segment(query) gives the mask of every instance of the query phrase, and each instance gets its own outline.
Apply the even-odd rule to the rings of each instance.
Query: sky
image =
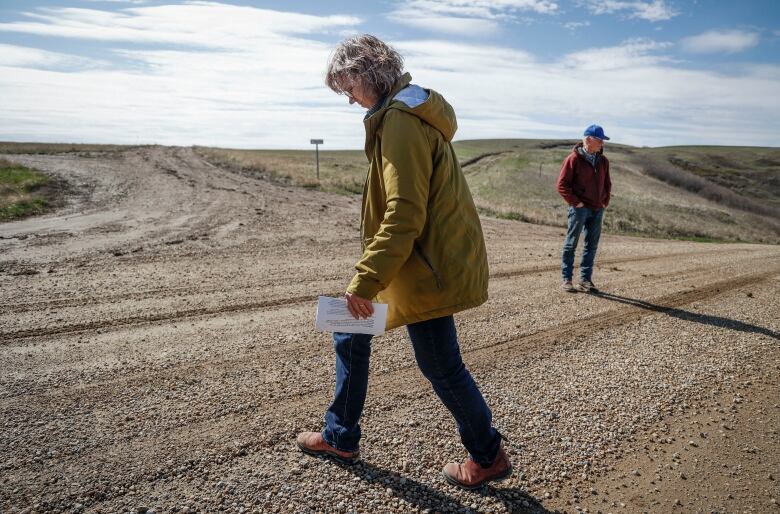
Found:
[[[774,0],[758,1],[679,0],[479,0],[280,1],[0,0],[0,140],[87,143],[201,145],[240,148],[308,148],[311,137],[325,139],[323,149],[356,149],[364,146],[363,111],[323,85],[328,56],[342,38],[371,32],[399,50],[415,84],[438,91],[454,106],[460,126],[455,140],[490,138],[579,138],[587,124],[599,123],[613,142],[642,146],[702,144],[780,146],[780,4]]]

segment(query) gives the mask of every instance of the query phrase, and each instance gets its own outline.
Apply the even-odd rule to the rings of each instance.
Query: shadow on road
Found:
[[[762,334],[775,339],[780,339],[780,334],[769,329],[735,320],[728,318],[692,312],[676,308],[653,304],[643,300],[625,297],[601,291],[589,293],[593,296],[665,314],[686,321],[690,321],[712,326],[721,327],[742,332]]]
[[[484,486],[469,493],[475,496],[473,501],[464,502],[439,490],[417,481],[363,461],[351,466],[331,461],[362,480],[366,482],[379,485],[386,489],[390,489],[392,495],[422,509],[431,509],[431,511],[444,511],[473,512],[482,511],[480,507],[475,509],[471,507],[472,502],[480,503],[480,497],[497,499],[503,503],[507,512],[522,514],[552,514],[524,489],[516,488],[495,488],[491,486]],[[447,487],[442,477],[442,488]]]

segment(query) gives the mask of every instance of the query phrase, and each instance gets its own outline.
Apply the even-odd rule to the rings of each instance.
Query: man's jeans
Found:
[[[453,316],[447,316],[413,324],[407,326],[419,368],[432,385],[436,393],[455,418],[462,442],[475,462],[487,467],[493,462],[501,444],[501,436],[492,425],[492,414],[471,375],[462,361]],[[352,452],[357,450],[361,433],[359,422],[367,392],[369,363],[372,336],[363,334],[334,333],[334,342],[336,357],[336,380],[335,397],[325,416],[326,425],[322,433],[326,443],[340,450]]]
[[[564,281],[572,281],[575,252],[580,235],[584,228],[584,245],[580,267],[580,274],[581,280],[592,281],[593,266],[599,241],[604,209],[592,209],[584,206],[579,208],[569,207],[568,214],[568,228],[562,254],[562,276]]]

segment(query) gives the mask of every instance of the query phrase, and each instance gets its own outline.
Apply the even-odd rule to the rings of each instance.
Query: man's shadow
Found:
[[[630,305],[644,309],[665,314],[686,321],[690,321],[712,326],[721,327],[742,332],[762,334],[774,339],[780,339],[780,334],[770,329],[735,320],[728,318],[705,314],[701,314],[676,308],[653,304],[643,300],[626,297],[600,291],[591,291],[591,295],[608,300]]]
[[[500,500],[504,505],[507,512],[522,514],[554,514],[546,509],[532,496],[525,490],[518,488],[497,488],[487,485],[471,491],[475,500],[464,503],[454,497],[420,482],[376,466],[365,461],[361,461],[353,465],[347,465],[331,460],[332,463],[351,473],[367,483],[379,485],[383,488],[390,489],[392,495],[416,507],[423,509],[429,509],[433,512],[438,511],[454,511],[471,513],[483,511],[481,506],[474,510],[470,505],[475,501],[479,502],[479,497],[490,497]],[[442,485],[447,484],[442,477]]]

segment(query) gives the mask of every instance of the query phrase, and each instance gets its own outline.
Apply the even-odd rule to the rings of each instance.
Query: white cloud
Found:
[[[577,29],[590,26],[590,22],[588,21],[585,21],[581,22],[569,22],[564,24],[564,26],[567,30],[576,31]]]
[[[43,68],[49,69],[56,68],[66,69],[94,67],[107,65],[107,63],[68,54],[53,52],[35,48],[4,44],[0,44],[0,66]]]
[[[324,67],[333,44],[320,41],[361,27],[353,17],[322,17],[201,3],[106,12],[43,11],[28,31],[78,38],[100,37],[101,60],[111,61],[111,65],[63,69],[71,56],[4,44],[0,52],[0,99],[0,140],[24,140],[129,143],[198,144],[253,148],[308,147],[311,136],[325,138],[325,148],[360,148],[363,140],[362,109],[350,105],[323,85]],[[588,49],[544,63],[525,52],[501,46],[427,39],[388,41],[401,51],[416,83],[442,91],[459,114],[459,139],[497,137],[577,137],[586,125],[598,120],[615,141],[640,145],[683,144],[776,144],[776,134],[780,132],[780,66],[768,65],[730,69],[728,73],[682,69],[664,54],[670,43],[635,38],[615,47]],[[144,41],[143,49],[129,42]]]
[[[610,14],[618,12],[627,12],[629,17],[641,19],[652,22],[664,21],[670,19],[680,13],[664,0],[637,0],[633,1],[615,0],[587,0],[587,6],[592,13],[597,15],[606,14]]]
[[[667,49],[672,46],[670,42],[662,42],[641,38],[624,41],[621,45],[613,47],[593,48],[567,54],[562,61],[580,69],[594,71],[599,70],[616,69],[655,65],[665,62],[672,62],[668,56],[656,54],[656,52]]]
[[[511,13],[524,12],[532,12],[540,14],[555,14],[558,10],[558,5],[555,1],[547,0],[404,0],[401,4],[401,9],[408,9],[413,12],[425,12],[466,17],[493,18],[505,17]]]
[[[246,48],[256,42],[291,35],[301,35],[326,32],[360,24],[361,19],[353,16],[316,16],[208,2],[191,2],[183,5],[169,5],[129,8],[117,12],[78,8],[44,8],[32,13],[26,13],[27,17],[38,21],[28,21],[0,23],[0,30],[30,34],[110,41],[125,41],[137,43],[161,43],[219,48]]]
[[[451,58],[453,49],[444,44],[432,45],[427,41],[405,41],[396,45],[407,57],[407,64],[417,83],[429,86],[444,93],[459,114],[460,139],[487,137],[540,137],[575,138],[590,122],[599,121],[616,141],[636,145],[703,144],[735,144],[776,145],[775,135],[780,129],[780,99],[775,91],[780,87],[780,67],[745,68],[735,75],[699,70],[686,70],[675,67],[662,55],[650,56],[668,47],[668,43],[633,39],[616,48],[587,50],[554,62],[541,62],[506,48],[469,45],[470,52],[458,59],[456,67],[434,68],[430,64]],[[619,66],[607,66],[597,72],[579,60],[589,56],[619,56]],[[719,124],[708,123],[718,118]]]
[[[495,32],[499,25],[499,21],[516,19],[519,12],[531,12],[539,14],[555,14],[558,10],[558,4],[550,0],[405,0],[386,17],[392,21],[425,30],[463,35],[485,35]]]
[[[311,136],[330,134],[328,144],[351,146],[360,134],[360,126],[337,123],[354,112],[342,100],[323,86],[323,74],[331,46],[308,37],[355,28],[360,20],[351,16],[314,16],[201,2],[188,4],[127,9],[116,12],[88,9],[49,9],[32,13],[33,22],[0,23],[0,30],[101,41],[102,58],[114,62],[108,67],[61,74],[60,69],[38,70],[22,69],[35,59],[39,66],[59,64],[55,57],[14,46],[11,58],[0,59],[0,116],[5,121],[0,130],[0,139],[34,139],[108,142],[112,141],[193,144],[219,144],[227,146],[288,147]],[[149,50],[130,49],[139,41],[155,49]]]
[[[402,11],[398,11],[389,16],[392,20],[414,28],[435,32],[459,35],[480,36],[489,35],[493,33],[498,29],[499,25],[496,21],[489,19],[470,18],[449,16],[423,15],[419,14],[413,15]]]
[[[403,54],[407,61],[412,61],[416,67],[433,71],[451,73],[455,75],[461,75],[469,72],[469,66],[478,65],[479,70],[498,70],[504,67],[512,68],[518,66],[532,64],[534,60],[531,55],[525,52],[504,47],[484,45],[474,45],[438,40],[418,40],[411,42],[401,42],[395,45]]]
[[[759,37],[758,33],[739,30],[725,30],[721,31],[713,30],[698,35],[685,38],[681,41],[681,48],[687,52],[704,54],[711,53],[737,53],[753,47],[757,45],[759,41]]]

